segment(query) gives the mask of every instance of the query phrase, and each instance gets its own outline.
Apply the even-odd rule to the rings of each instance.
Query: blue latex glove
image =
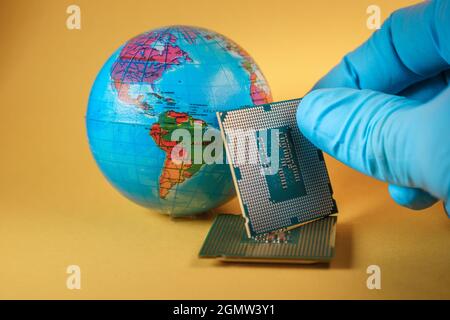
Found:
[[[346,55],[341,62],[316,84],[315,89],[302,100],[297,115],[298,124],[303,134],[318,147],[344,163],[366,174],[389,183],[390,196],[399,204],[414,209],[422,209],[432,205],[439,199],[444,200],[446,211],[450,214],[450,0],[428,2],[396,11],[370,39],[354,51]]]

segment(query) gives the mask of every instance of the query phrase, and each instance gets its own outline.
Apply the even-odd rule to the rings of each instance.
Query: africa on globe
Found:
[[[91,151],[101,171],[112,185],[129,199],[146,207],[175,216],[193,215],[207,211],[224,203],[235,194],[228,164],[185,161],[176,161],[172,156],[180,141],[173,138],[174,130],[185,129],[192,137],[192,150],[194,146],[194,126],[202,131],[219,129],[216,117],[216,111],[225,111],[244,106],[271,102],[272,98],[268,84],[261,71],[249,54],[233,41],[218,33],[202,28],[186,26],[170,26],[143,33],[129,40],[112,55],[100,71],[91,90],[86,117],[87,132]],[[199,149],[206,148],[208,143],[203,142]]]

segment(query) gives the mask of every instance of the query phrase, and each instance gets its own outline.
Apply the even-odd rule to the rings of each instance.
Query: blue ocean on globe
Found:
[[[201,28],[185,26],[172,26],[146,32],[129,40],[112,55],[100,71],[91,90],[86,117],[86,124],[90,148],[97,164],[104,175],[115,188],[128,198],[141,205],[174,216],[184,216],[202,213],[220,205],[230,199],[235,194],[228,164],[184,163],[174,162],[170,155],[176,141],[171,141],[171,133],[177,128],[192,129],[194,123],[199,124],[206,130],[219,130],[215,112],[229,110],[243,106],[272,102],[269,86],[261,71],[249,54],[233,41],[218,33]]]

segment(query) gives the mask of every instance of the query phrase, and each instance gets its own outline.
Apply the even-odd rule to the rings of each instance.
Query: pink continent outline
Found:
[[[145,111],[149,106],[143,102],[144,96],[132,97],[129,93],[130,85],[144,82],[153,85],[155,81],[159,80],[165,72],[183,63],[192,61],[187,52],[180,49],[175,43],[177,39],[174,35],[167,31],[157,32],[153,31],[138,36],[128,41],[121,51],[111,70],[111,77],[114,87],[117,91],[120,100],[128,104],[135,105]],[[162,46],[156,45],[160,42]]]
[[[151,108],[148,104],[144,102],[144,95],[139,95],[136,97],[132,97],[129,92],[131,84],[147,83],[153,86],[154,82],[160,79],[165,72],[185,62],[193,62],[188,53],[182,50],[176,45],[177,37],[173,34],[167,31],[154,31],[142,34],[130,40],[122,49],[117,59],[114,63],[111,70],[111,76],[114,88],[117,90],[119,99],[125,103],[137,106],[143,110],[147,110]],[[273,101],[269,87],[265,87],[266,81],[251,56],[241,47],[229,39],[219,34],[211,33],[204,29],[204,33],[203,38],[207,40],[215,40],[223,43],[224,48],[230,52],[238,55],[242,60],[241,66],[248,72],[250,83],[250,95],[254,104],[261,104]],[[182,37],[189,43],[195,43],[199,35],[188,28],[180,28]]]

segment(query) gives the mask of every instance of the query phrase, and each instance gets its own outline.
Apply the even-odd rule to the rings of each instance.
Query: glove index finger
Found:
[[[304,136],[320,149],[353,168],[377,179],[401,186],[412,186],[410,182],[420,180],[417,176],[412,159],[416,158],[413,153],[418,150],[414,148],[416,141],[410,137],[415,129],[408,124],[416,122],[417,113],[413,111],[420,105],[418,102],[395,96],[368,90],[359,90],[347,88],[338,88],[334,89],[321,89],[310,92],[301,102],[297,111],[297,121],[300,129]],[[408,108],[413,112],[402,112]]]
[[[338,65],[331,70],[328,74],[317,83],[314,89],[336,87],[344,87],[360,89],[369,89],[392,94],[397,93],[417,82],[433,76],[450,68],[450,7],[450,0],[434,0],[398,10],[387,19],[380,30],[376,31],[367,41],[355,50],[347,54]]]

